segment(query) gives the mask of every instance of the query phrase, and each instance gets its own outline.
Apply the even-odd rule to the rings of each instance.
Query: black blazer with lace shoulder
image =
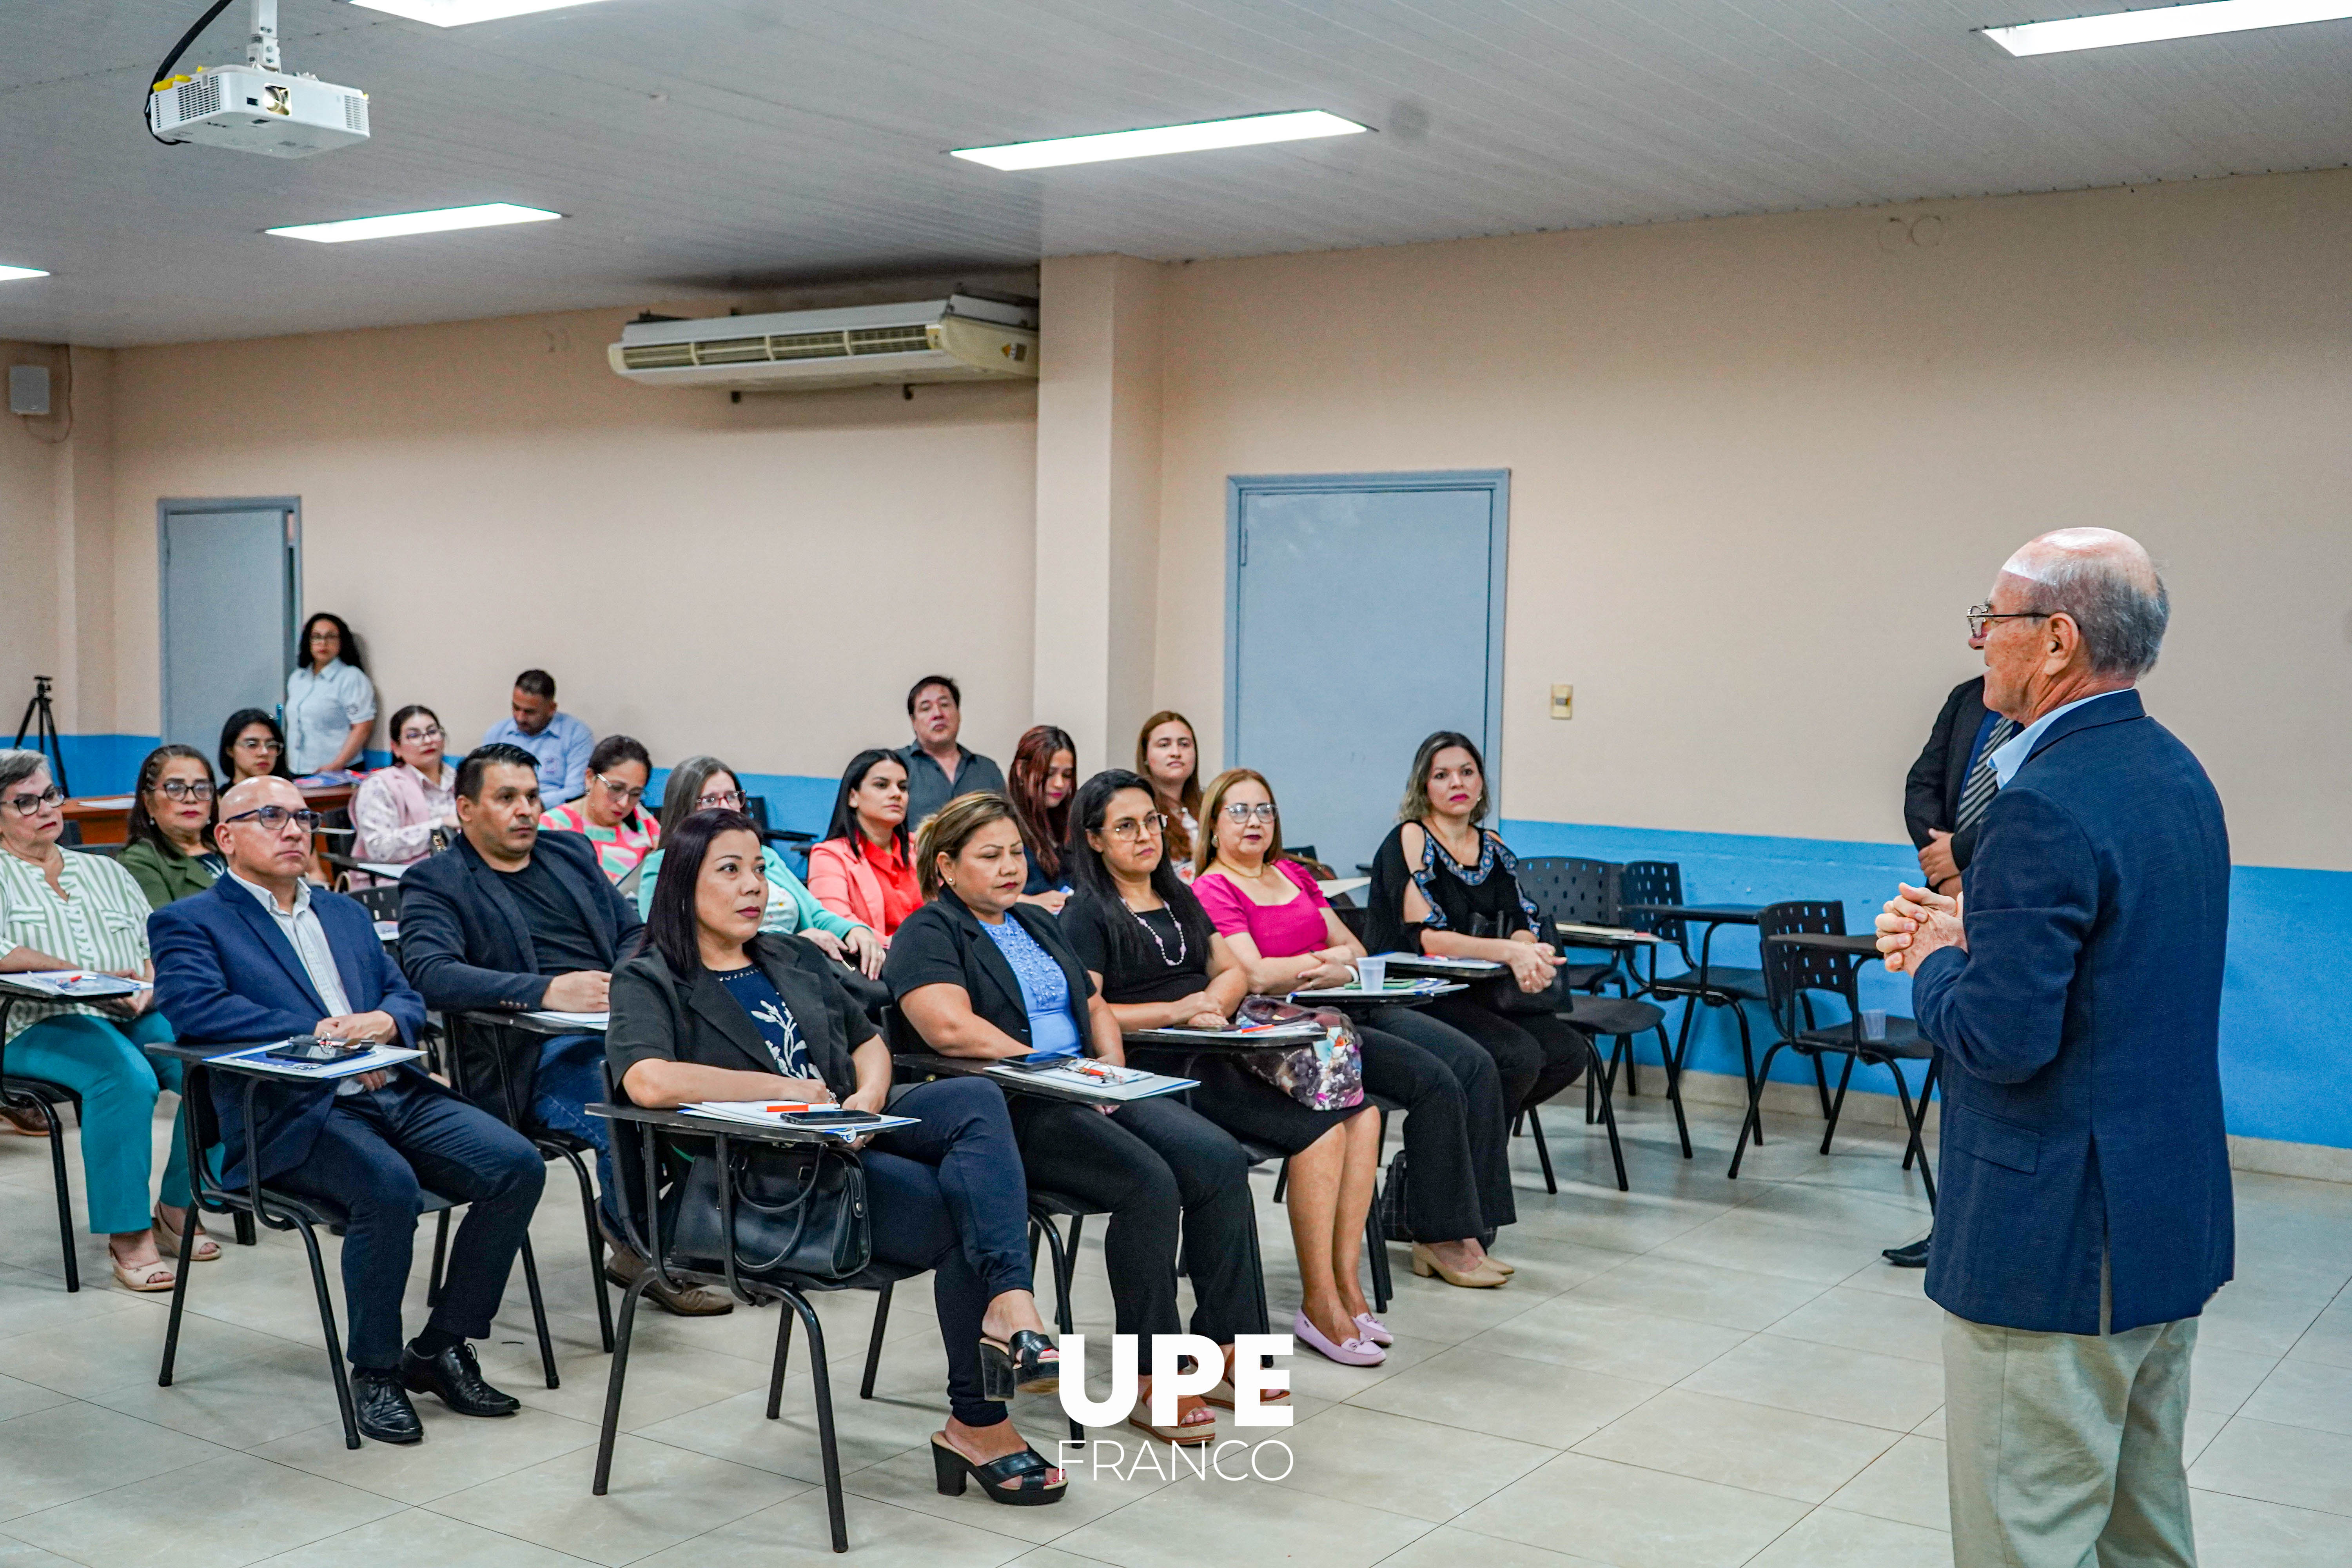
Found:
[[[648,951],[624,963],[611,977],[606,1056],[616,1083],[636,1061],[675,1061],[739,1071],[775,1073],[775,1063],[756,1024],[710,970],[703,969],[681,981],[658,951]],[[853,1051],[877,1032],[835,976],[833,963],[811,944],[791,934],[761,933],[747,944],[747,953],[775,986],[806,1044],[812,1066],[838,1098],[856,1089]]]

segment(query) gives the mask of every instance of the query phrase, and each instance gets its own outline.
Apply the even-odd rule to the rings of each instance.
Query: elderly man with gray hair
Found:
[[[1943,1050],[1942,1191],[1926,1291],[1945,1309],[1948,1471],[1955,1563],[2021,1568],[2195,1564],[2181,1436],[2200,1311],[2233,1271],[2231,1194],[2216,1057],[2231,863],[2221,802],[2195,756],[2144,710],[2134,683],[2155,661],[2168,616],[2168,595],[2147,552],[2126,534],[2071,528],[2036,538],[2010,559],[1970,625],[1986,663],[1985,705],[2023,727],[1992,755],[2000,782],[1957,899],[1905,885],[1876,922],[1887,967],[1913,973],[1918,1027]]]

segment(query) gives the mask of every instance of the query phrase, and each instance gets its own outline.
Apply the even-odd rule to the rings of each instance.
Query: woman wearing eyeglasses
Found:
[[[433,710],[413,703],[395,711],[389,725],[395,766],[370,772],[358,785],[350,808],[356,835],[352,858],[380,864],[406,865],[430,854],[435,828],[455,833],[458,826],[455,807],[456,769],[445,761],[446,732]]]
[[[627,735],[612,735],[600,740],[589,756],[585,793],[578,799],[549,809],[539,818],[541,829],[579,833],[595,844],[599,865],[610,881],[619,882],[659,844],[660,825],[639,806],[650,776],[650,757],[643,743]]]
[[[141,766],[127,826],[127,844],[116,862],[131,875],[155,910],[210,887],[225,866],[211,837],[217,813],[213,771],[200,752],[186,745],[166,744],[151,752]]]
[[[89,1227],[107,1236],[114,1277],[127,1290],[169,1291],[175,1275],[158,1249],[159,1238],[176,1254],[181,1226],[191,1224],[188,1156],[180,1121],[175,1118],[160,1203],[150,1209],[153,1110],[160,1088],[180,1089],[180,1064],[151,1061],[140,1047],[173,1039],[169,1024],[152,1009],[153,991],[144,988],[125,998],[94,1003],[18,1002],[9,1013],[5,1063],[9,1075],[58,1082],[79,1095],[80,1140]],[[79,969],[147,982],[153,977],[145,926],[152,907],[134,878],[111,859],[61,849],[62,799],[41,752],[0,749],[0,973]],[[219,1247],[200,1236],[194,1254],[198,1262],[218,1259]]]
[[[887,943],[867,926],[823,907],[772,845],[762,844],[761,858],[769,898],[761,931],[802,936],[835,961],[857,969],[869,979],[879,975]],[[659,828],[664,837],[673,834],[687,816],[702,810],[744,811],[745,799],[736,773],[716,757],[698,755],[677,763],[667,779]],[[642,859],[635,899],[642,915],[650,920],[664,851],[656,847]]]
[[[218,751],[221,793],[247,778],[263,776],[293,777],[287,765],[285,736],[276,718],[267,710],[248,708],[232,714],[222,729]]]
[[[1171,1027],[1224,1029],[1246,994],[1246,974],[1192,891],[1177,878],[1161,847],[1169,820],[1157,808],[1150,783],[1135,773],[1115,768],[1091,777],[1076,792],[1067,862],[1075,890],[1060,917],[1062,928],[1124,1033]],[[1187,1099],[1193,1109],[1225,1131],[1279,1150],[1290,1160],[1287,1212],[1304,1297],[1291,1325],[1294,1335],[1328,1360],[1353,1366],[1381,1364],[1392,1338],[1374,1316],[1358,1284],[1365,1222],[1379,1174],[1380,1110],[1369,1101],[1321,1110],[1301,1102],[1227,1054],[1165,1063],[1201,1080]]]
[[[1391,1007],[1371,1012],[1359,1028],[1366,1089],[1408,1106],[1402,1136],[1410,1177],[1405,1194],[1414,1273],[1466,1288],[1499,1287],[1514,1270],[1484,1250],[1500,1226],[1516,1222],[1516,1210],[1508,1163],[1504,1090],[1495,1060],[1474,1038],[1412,1008]],[[1283,855],[1278,812],[1263,774],[1235,768],[1213,779],[1204,797],[1196,894],[1244,971],[1251,991],[1277,994],[1346,984],[1364,950],[1336,915],[1311,875]]]
[[[284,710],[288,728],[288,764],[298,777],[345,770],[360,759],[377,714],[376,690],[362,669],[355,638],[341,616],[322,612],[310,616],[301,634],[302,664],[289,676]]]

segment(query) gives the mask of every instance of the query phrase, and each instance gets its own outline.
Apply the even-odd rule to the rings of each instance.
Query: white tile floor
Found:
[[[1549,1117],[1563,1187],[1545,1195],[1528,1143],[1517,1144],[1521,1222],[1497,1247],[1520,1271],[1502,1290],[1465,1292],[1397,1270],[1396,1349],[1383,1368],[1354,1371],[1302,1356],[1291,1472],[1279,1481],[1083,1476],[1062,1506],[1018,1510],[934,1493],[925,1444],[941,1418],[943,1362],[921,1286],[901,1293],[875,1401],[854,1397],[872,1297],[824,1298],[855,1557],[935,1568],[1197,1568],[1202,1563],[1289,1561],[1319,1568],[1565,1568],[1600,1563],[1629,1568],[1825,1568],[1948,1563],[1937,1310],[1876,1251],[1921,1229],[1926,1206],[1891,1143],[1858,1128],[1829,1159],[1786,1117],[1737,1184],[1722,1179],[1731,1121],[1702,1121],[1696,1162],[1679,1160],[1659,1100],[1624,1106],[1632,1194],[1613,1191],[1602,1142],[1565,1106]],[[542,1387],[520,1279],[484,1359],[493,1379],[526,1402],[517,1420],[468,1422],[423,1400],[425,1443],[342,1448],[299,1243],[274,1235],[197,1272],[175,1386],[154,1385],[165,1300],[115,1289],[97,1243],[83,1246],[84,1292],[63,1292],[44,1148],[0,1137],[0,1564],[486,1568],[698,1563],[748,1547],[767,1562],[830,1562],[805,1363],[788,1379],[782,1423],[762,1419],[771,1313],[688,1322],[647,1312],[641,1322],[610,1496],[592,1499],[588,1483],[604,1384],[571,1184],[553,1182],[534,1233],[558,1335],[563,1386]],[[2239,1277],[2206,1314],[2189,1434],[2200,1550],[2207,1568],[2342,1568],[2352,1548],[2352,1186],[2241,1175]],[[1286,1226],[1263,1175],[1255,1183],[1272,1300],[1296,1301]],[[1091,1237],[1076,1289],[1081,1328],[1108,1331],[1108,1298]],[[1051,1402],[1024,1399],[1015,1417],[1041,1443],[1058,1434]]]

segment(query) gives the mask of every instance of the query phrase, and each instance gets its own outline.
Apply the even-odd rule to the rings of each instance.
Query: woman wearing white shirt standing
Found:
[[[434,828],[457,829],[454,800],[456,769],[444,760],[445,732],[438,717],[428,708],[412,703],[394,712],[388,726],[395,766],[368,773],[356,788],[351,809],[356,832],[354,858],[365,861],[404,866],[431,853]]]
[[[285,707],[289,767],[296,777],[344,770],[360,757],[376,714],[376,692],[362,668],[356,643],[347,625],[338,616],[321,612],[310,616],[302,631],[303,664],[289,676]]]

